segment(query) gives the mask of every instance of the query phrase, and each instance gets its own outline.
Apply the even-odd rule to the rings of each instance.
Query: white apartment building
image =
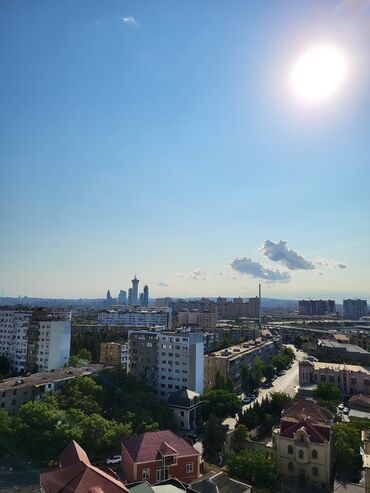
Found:
[[[159,396],[166,398],[171,393],[183,389],[188,389],[201,394],[203,393],[204,379],[204,351],[203,334],[199,332],[191,332],[189,328],[179,328],[172,332],[166,331],[158,333],[157,354],[157,391]]]
[[[122,325],[132,327],[164,326],[168,329],[171,329],[172,321],[172,312],[170,308],[153,309],[149,308],[142,309],[136,308],[121,307],[117,309],[112,308],[98,312],[98,324],[115,326],[116,325]]]
[[[29,321],[32,315],[32,311],[25,311],[10,309],[2,309],[0,312],[0,355],[5,357],[9,360],[11,372],[18,373],[25,370],[26,364],[28,340]]]
[[[7,357],[10,362],[10,372],[17,373],[28,371],[47,371],[63,367],[68,361],[70,353],[71,331],[70,312],[57,313],[47,310],[33,310],[27,311],[15,309],[0,309],[0,354]]]

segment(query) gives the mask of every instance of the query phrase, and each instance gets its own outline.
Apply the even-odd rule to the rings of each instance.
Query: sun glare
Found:
[[[342,51],[331,45],[324,45],[311,48],[304,52],[292,67],[290,82],[295,96],[300,100],[306,103],[318,103],[327,100],[336,94],[343,84],[345,80],[347,72],[347,67],[345,57]]]

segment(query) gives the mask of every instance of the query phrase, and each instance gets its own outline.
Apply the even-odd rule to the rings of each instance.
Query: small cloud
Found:
[[[347,267],[345,264],[329,260],[321,258],[316,260],[315,263],[316,266],[331,269],[346,269]]]
[[[171,287],[166,283],[161,281],[161,282],[158,283],[157,286],[166,288],[169,287]]]
[[[140,27],[140,25],[133,16],[131,16],[121,17],[122,23],[136,27]]]
[[[206,270],[204,269],[200,268],[187,273],[179,273],[178,276],[185,279],[198,280],[207,280],[208,278],[208,274]]]
[[[266,240],[260,250],[262,254],[271,260],[275,262],[280,262],[286,267],[291,270],[315,270],[315,264],[309,260],[304,258],[301,254],[289,248],[287,241],[282,240],[277,243],[270,240]]]
[[[243,257],[241,258],[237,258],[232,261],[230,265],[232,269],[243,275],[248,275],[254,278],[263,280],[267,282],[288,282],[291,278],[289,272],[281,271],[271,268],[251,259],[252,258]]]

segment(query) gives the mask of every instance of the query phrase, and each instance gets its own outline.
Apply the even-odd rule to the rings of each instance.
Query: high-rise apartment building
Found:
[[[8,358],[10,363],[10,369],[12,373],[19,373],[25,371],[47,371],[63,367],[68,361],[70,353],[71,329],[70,312],[55,312],[44,309],[39,309],[27,311],[16,309],[5,309],[0,309],[0,354]]]
[[[215,312],[207,311],[200,311],[195,309],[191,310],[187,309],[182,309],[178,315],[178,321],[179,325],[184,326],[196,327],[201,329],[208,330],[214,330],[216,326],[217,319],[217,315]]]
[[[157,357],[157,392],[160,397],[165,398],[171,393],[185,388],[196,392],[202,395],[204,384],[204,351],[203,334],[200,332],[191,332],[190,328],[179,328],[172,332],[163,331],[158,334]]]
[[[344,319],[351,320],[359,320],[362,316],[367,316],[368,312],[367,305],[367,301],[358,299],[348,299],[343,301],[343,315]]]
[[[336,314],[336,308],[335,301],[331,300],[300,300],[298,304],[299,308],[299,315],[311,316],[331,314]]]
[[[143,293],[141,294],[140,305],[143,307],[148,307],[149,305],[149,289],[147,285],[145,285],[143,289]]]
[[[128,334],[128,353],[127,372],[133,374],[138,379],[144,379],[149,386],[156,388],[157,378],[157,356],[158,332],[164,328],[156,328],[152,330],[130,330]]]

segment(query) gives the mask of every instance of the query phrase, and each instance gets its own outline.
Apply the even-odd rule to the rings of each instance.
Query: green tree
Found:
[[[267,381],[270,382],[273,378],[275,374],[275,369],[273,365],[271,364],[269,364],[265,366],[264,371],[264,375]]]
[[[77,355],[79,359],[85,361],[90,362],[92,359],[92,352],[85,348],[81,348],[83,349],[80,349]]]
[[[262,359],[258,356],[256,356],[253,361],[252,367],[253,367],[252,371],[255,378],[257,379],[258,383],[260,383],[264,372],[264,369],[265,365]]]
[[[1,409],[0,412],[0,457],[9,453],[12,440],[11,441],[12,433],[12,427],[13,423],[12,419],[7,412]]]
[[[289,358],[289,362],[292,363],[295,359],[295,354],[292,348],[285,346],[283,351],[283,355]]]
[[[231,452],[227,458],[227,468],[228,472],[231,477],[246,483],[250,484],[254,487],[268,490],[275,493],[278,490],[279,476],[276,464],[270,456],[265,451],[259,450],[254,451],[249,449],[245,449],[237,453]]]
[[[226,390],[230,392],[234,392],[234,387],[232,382],[230,378],[217,371],[215,378],[215,384],[214,388],[217,389]]]
[[[66,366],[77,366],[81,363],[80,359],[76,356],[73,355],[69,357],[68,362]]]
[[[344,477],[352,476],[362,469],[362,458],[360,452],[360,447],[362,446],[361,435],[362,430],[370,429],[370,420],[365,419],[349,423],[335,423],[332,428],[333,432],[333,439],[334,461],[337,474]]]
[[[217,464],[219,461],[219,454],[222,453],[223,448],[226,438],[226,427],[222,425],[221,421],[218,417],[211,413],[208,420],[205,428],[205,432],[203,441],[204,453],[208,461]]]
[[[339,405],[341,396],[341,391],[339,387],[332,383],[328,382],[322,382],[317,385],[316,391],[315,389],[314,393],[314,397],[320,405],[326,407],[332,411],[335,412],[338,405]]]
[[[60,453],[72,439],[80,441],[82,434],[81,428],[78,425],[70,424],[66,412],[54,408],[42,401],[30,401],[23,405],[20,409],[15,419],[14,428],[14,441],[17,447],[34,461],[42,464],[51,459],[56,459]]]
[[[235,393],[220,389],[212,389],[212,388],[205,391],[202,397],[202,410],[203,420],[206,421],[211,414],[215,414],[218,418],[223,419],[227,417],[232,417],[241,412],[242,406],[240,401]]]
[[[248,437],[248,430],[246,426],[242,424],[238,424],[235,428],[234,432],[233,433],[232,438],[233,450],[238,451],[242,449],[244,444]]]
[[[103,400],[104,394],[102,386],[98,385],[95,380],[89,377],[78,376],[65,384],[60,393],[59,401],[62,408],[67,410],[73,408],[81,410],[88,414],[99,414],[103,411],[101,405]]]

